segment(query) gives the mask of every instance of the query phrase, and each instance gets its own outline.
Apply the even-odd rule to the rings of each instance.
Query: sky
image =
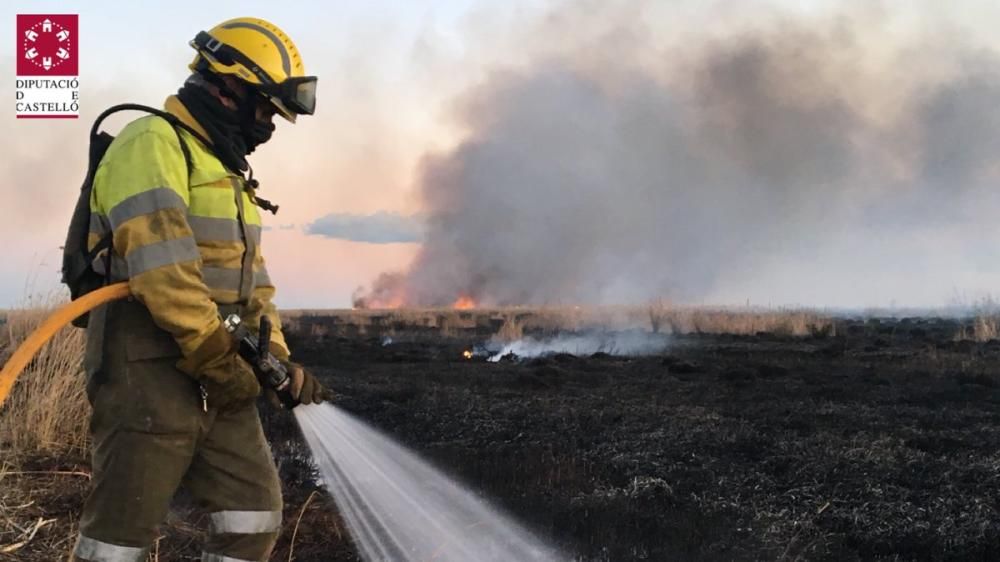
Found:
[[[467,235],[465,230],[441,232],[441,204],[429,199],[428,166],[491,130],[469,112],[469,100],[484,90],[505,92],[504,72],[529,76],[551,59],[580,61],[586,75],[612,76],[616,61],[603,60],[619,52],[643,69],[669,63],[672,77],[683,72],[685,60],[661,61],[665,54],[702,52],[690,46],[724,43],[752,30],[780,27],[787,20],[805,28],[835,29],[843,17],[859,39],[859,66],[888,67],[900,52],[910,53],[909,64],[920,64],[918,53],[961,36],[973,50],[1000,54],[999,7],[989,1],[763,1],[511,1],[227,2],[14,1],[3,4],[0,31],[0,74],[0,98],[9,101],[0,136],[3,206],[8,218],[0,222],[0,237],[9,241],[0,276],[0,308],[18,306],[30,294],[58,287],[59,249],[85,168],[86,132],[97,113],[115,103],[136,102],[157,106],[183,82],[193,53],[186,41],[224,19],[247,15],[272,20],[297,42],[308,72],[319,77],[317,113],[293,125],[280,121],[273,139],[250,158],[264,196],[282,206],[278,216],[265,216],[264,253],[281,308],[337,308],[350,306],[358,288],[368,288],[383,272],[414,271],[434,239]],[[714,268],[706,278],[683,277],[677,296],[698,303],[872,307],[896,305],[935,306],[997,294],[1000,231],[978,214],[973,222],[958,217],[932,230],[906,228],[897,245],[865,251],[879,232],[846,227],[814,253],[765,250],[731,276]],[[17,13],[79,13],[81,118],[77,120],[16,120],[13,109],[15,17]],[[578,294],[603,301],[654,298],[653,289],[581,269],[602,289]],[[870,96],[872,111],[892,112],[890,97],[881,89]],[[644,261],[629,259],[618,264],[641,278]],[[981,209],[1000,209],[985,189]],[[117,131],[128,117],[115,117],[105,127]],[[685,253],[677,263],[687,268],[696,264]],[[522,291],[498,290],[493,295],[528,295]],[[606,285],[630,287],[626,292],[607,290]],[[938,74],[953,72],[946,60]],[[547,299],[532,292],[527,300]],[[594,54],[593,45],[610,47]],[[892,216],[911,212],[901,207]]]

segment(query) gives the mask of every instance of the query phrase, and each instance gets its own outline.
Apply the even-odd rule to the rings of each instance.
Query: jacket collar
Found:
[[[200,135],[211,143],[211,138],[201,125],[191,114],[181,101],[174,95],[169,95],[164,102],[164,109],[168,112],[174,115],[182,122],[197,131]]]

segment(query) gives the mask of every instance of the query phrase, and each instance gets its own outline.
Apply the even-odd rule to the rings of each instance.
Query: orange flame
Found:
[[[455,309],[462,310],[466,310],[470,309],[475,308],[476,304],[474,300],[470,297],[463,295],[454,302],[453,307]]]

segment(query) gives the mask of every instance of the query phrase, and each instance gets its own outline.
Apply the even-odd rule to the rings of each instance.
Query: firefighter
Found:
[[[166,98],[165,109],[194,131],[174,127],[162,117],[148,116],[130,122],[112,142],[95,173],[91,201],[91,241],[95,244],[111,232],[112,249],[101,259],[110,282],[127,280],[132,296],[96,309],[90,317],[85,365],[88,374],[87,393],[92,406],[93,486],[83,510],[74,558],[94,562],[144,561],[177,488],[184,486],[208,512],[209,532],[201,560],[227,562],[267,560],[281,525],[282,500],[277,471],[259,420],[255,402],[262,389],[248,364],[238,357],[233,342],[221,324],[219,315],[240,314],[247,326],[258,326],[262,314],[273,324],[270,351],[290,369],[293,396],[305,404],[322,401],[326,392],[313,376],[292,362],[273,300],[275,290],[261,253],[261,207],[270,205],[256,196],[246,157],[273,135],[275,113],[291,122],[314,111],[316,78],[306,75],[297,47],[277,26],[257,18],[237,18],[200,33],[189,43],[196,51],[190,75],[176,95]]]

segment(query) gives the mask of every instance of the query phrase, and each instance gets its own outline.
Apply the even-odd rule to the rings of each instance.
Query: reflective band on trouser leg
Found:
[[[203,552],[202,557],[202,562],[255,562],[257,561],[237,558],[222,555]]]
[[[282,513],[278,511],[220,511],[210,514],[210,532],[216,534],[229,533],[248,534],[277,532],[280,528]]]
[[[131,547],[117,545],[96,540],[80,534],[73,554],[78,558],[91,562],[144,562],[148,556],[149,548]]]

